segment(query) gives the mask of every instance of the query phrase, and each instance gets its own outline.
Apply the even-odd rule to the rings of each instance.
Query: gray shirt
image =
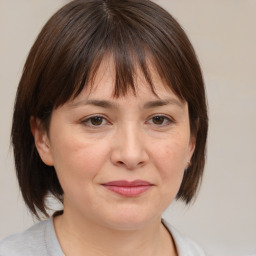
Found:
[[[0,241],[0,256],[53,256],[65,256],[61,248],[56,235],[53,223],[53,218],[47,219],[36,224],[24,232],[19,234],[12,235]],[[179,256],[205,256],[205,255],[202,249],[198,247],[199,246],[189,239],[183,236],[178,232],[169,224],[163,220],[163,224],[164,224],[171,234],[174,240]]]

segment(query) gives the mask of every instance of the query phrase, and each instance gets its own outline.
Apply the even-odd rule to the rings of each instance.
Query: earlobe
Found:
[[[190,134],[189,151],[189,159],[187,161],[191,163],[191,160],[195,150],[197,139],[197,135],[199,128],[200,121],[198,117],[194,124]]]
[[[194,136],[191,136],[189,144],[189,149],[188,153],[187,166],[186,168],[190,167],[191,163],[192,165],[191,161],[193,154],[195,150],[196,142],[196,136],[192,135]]]
[[[43,127],[41,122],[39,119],[32,116],[30,119],[30,127],[34,138],[34,142],[41,159],[46,165],[53,166],[53,162],[51,150],[50,143],[47,132]]]

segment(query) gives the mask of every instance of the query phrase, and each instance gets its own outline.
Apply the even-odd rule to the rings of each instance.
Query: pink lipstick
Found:
[[[124,180],[116,180],[118,181],[113,181],[106,183],[102,184],[104,187],[111,191],[123,196],[132,197],[138,196],[143,193],[150,189],[153,185],[149,182],[141,180],[128,181]]]

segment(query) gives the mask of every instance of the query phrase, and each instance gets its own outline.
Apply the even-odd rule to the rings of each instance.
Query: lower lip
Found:
[[[150,189],[151,187],[150,185],[142,186],[133,186],[129,187],[125,186],[114,186],[104,185],[104,187],[111,191],[123,196],[132,197],[138,196]]]

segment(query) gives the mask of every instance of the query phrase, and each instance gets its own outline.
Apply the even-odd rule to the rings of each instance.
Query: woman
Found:
[[[27,59],[17,93],[13,118],[12,135],[17,175],[24,200],[33,214],[39,218],[43,215],[48,217],[46,201],[47,195],[54,195],[63,205],[63,211],[57,212],[47,220],[40,222],[23,233],[8,237],[0,243],[0,255],[155,255],[204,255],[203,251],[194,243],[181,235],[160,217],[163,212],[175,198],[189,203],[195,195],[201,180],[205,161],[205,148],[207,133],[207,113],[204,86],[200,69],[194,50],[183,30],[170,14],[157,5],[147,0],[75,0],[63,7],[45,25],[33,46]]]

